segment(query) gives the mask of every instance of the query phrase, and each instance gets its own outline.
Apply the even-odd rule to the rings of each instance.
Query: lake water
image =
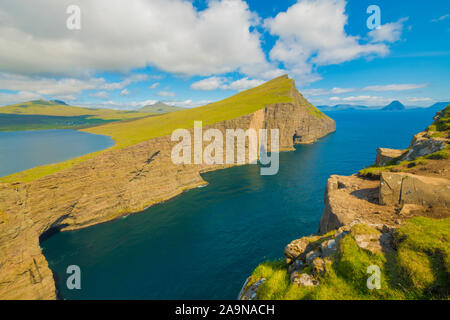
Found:
[[[11,174],[42,165],[60,162],[67,160],[86,154],[105,149],[112,146],[114,142],[109,136],[98,135],[72,130],[37,130],[35,131],[0,132],[0,177],[6,176]]]
[[[434,110],[394,112],[355,111],[328,113],[337,121],[337,131],[314,144],[298,146],[296,151],[280,153],[280,172],[274,176],[260,176],[258,166],[250,165],[207,173],[203,177],[210,184],[205,187],[189,191],[167,202],[148,209],[141,213],[107,223],[81,230],[56,234],[42,243],[43,251],[59,282],[62,296],[67,299],[235,299],[246,278],[258,264],[265,260],[282,257],[285,245],[295,239],[316,232],[323,208],[324,189],[328,177],[332,174],[350,175],[375,161],[376,147],[407,148],[413,135],[431,123]],[[81,268],[81,290],[68,290],[65,285],[67,277],[66,268],[73,263]]]

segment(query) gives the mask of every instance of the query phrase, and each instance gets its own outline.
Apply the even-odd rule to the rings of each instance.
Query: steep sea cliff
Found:
[[[450,128],[449,123],[450,105],[434,116],[434,123],[425,130],[415,135],[408,149],[396,150],[379,148],[375,164],[351,176],[332,175],[327,182],[324,200],[325,206],[317,234],[297,239],[289,243],[284,250],[284,259],[265,262],[259,265],[247,279],[239,295],[239,299],[247,300],[262,299],[448,299],[450,292],[449,274],[450,262],[449,240],[450,218]]]

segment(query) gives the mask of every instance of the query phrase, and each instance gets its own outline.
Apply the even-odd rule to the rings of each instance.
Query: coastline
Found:
[[[56,293],[52,274],[45,259],[42,254],[38,239],[49,230],[74,230],[106,222],[132,214],[141,212],[146,208],[170,199],[188,190],[206,184],[199,173],[224,168],[231,165],[189,165],[175,166],[170,160],[170,151],[174,143],[166,136],[145,141],[129,147],[104,151],[87,160],[80,162],[69,168],[27,183],[0,183],[0,198],[6,200],[1,202],[0,209],[6,216],[5,223],[0,223],[1,234],[0,247],[5,253],[0,272],[7,280],[0,288],[0,297],[7,299],[56,299]],[[293,136],[298,132],[305,132],[305,142],[309,143],[335,130],[335,122],[327,117],[320,118],[313,115],[298,102],[301,96],[297,96],[296,103],[284,103],[266,106],[254,113],[208,126],[225,132],[226,128],[280,128],[280,150],[292,150],[294,143]],[[158,155],[151,163],[147,162],[157,151]],[[31,284],[28,280],[32,274]]]

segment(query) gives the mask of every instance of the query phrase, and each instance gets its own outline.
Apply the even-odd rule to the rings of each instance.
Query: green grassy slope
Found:
[[[111,122],[111,120],[105,120],[97,118],[92,118],[89,116],[73,116],[69,117],[65,116],[52,116],[40,115],[16,114],[0,113],[0,132],[11,131],[41,130],[54,129],[80,129]]]
[[[252,113],[270,104],[286,102],[293,102],[290,93],[294,86],[294,81],[286,76],[282,76],[267,82],[259,86],[237,94],[221,101],[204,106],[180,111],[159,116],[142,119],[127,123],[113,123],[83,130],[91,133],[107,135],[112,137],[116,143],[116,148],[122,148],[160,136],[170,135],[175,129],[182,128],[192,128],[195,121],[202,121],[204,125],[208,125],[218,122],[235,118]]]
[[[87,108],[75,106],[63,105],[51,101],[41,100],[36,100],[32,101],[26,102],[8,106],[0,107],[0,114],[34,115],[57,116],[73,117],[82,116],[89,116],[90,119],[115,120],[135,119],[141,117],[148,116],[148,113],[146,113],[135,111],[126,111],[109,109],[95,108]]]
[[[132,120],[150,116],[161,113],[148,111],[145,112],[94,108],[87,108],[67,105],[62,103],[58,103],[53,101],[37,100],[8,106],[0,107],[0,131],[36,130],[53,129],[81,129],[111,122]]]
[[[393,235],[397,250],[393,252],[384,252],[374,253],[358,247],[354,237],[361,233],[366,235],[368,226],[362,231],[354,227],[349,235],[342,240],[332,262],[326,264],[326,272],[319,277],[320,285],[316,287],[301,287],[290,283],[287,267],[284,260],[263,263],[255,269],[249,281],[248,286],[262,278],[267,279],[258,289],[257,295],[258,299],[277,299],[288,300],[311,299],[315,300],[330,299],[334,300],[355,299],[450,299],[450,280],[449,276],[450,268],[450,218],[442,219],[436,219],[424,217],[415,217],[410,220]],[[369,265],[378,265],[381,270],[381,290],[368,290],[366,283],[369,275],[366,271]],[[332,231],[329,235],[318,237],[317,242],[332,236]],[[305,268],[304,272],[308,273],[312,271]],[[373,228],[372,232],[379,232]]]

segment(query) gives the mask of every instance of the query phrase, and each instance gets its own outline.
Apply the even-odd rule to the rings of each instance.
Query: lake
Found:
[[[38,130],[34,131],[22,131],[0,132],[0,177],[8,175],[38,166],[65,161],[79,156],[108,148],[114,145],[114,141],[109,136],[98,135],[72,130]]]
[[[203,188],[191,190],[169,201],[150,208],[141,213],[86,229],[56,234],[42,243],[43,251],[58,281],[62,297],[66,299],[235,299],[246,278],[258,264],[268,259],[282,258],[284,248],[290,241],[316,232],[324,206],[323,201],[326,180],[332,174],[349,175],[374,162],[377,147],[408,148],[412,135],[422,130],[432,122],[433,110],[399,112],[352,111],[328,113],[337,123],[337,131],[321,139],[315,144],[298,146],[295,152],[284,152],[280,154],[280,172],[273,176],[260,176],[258,165],[249,165],[212,172],[202,175],[209,185]],[[68,290],[65,285],[67,277],[66,268],[73,263],[81,268],[81,290]]]

